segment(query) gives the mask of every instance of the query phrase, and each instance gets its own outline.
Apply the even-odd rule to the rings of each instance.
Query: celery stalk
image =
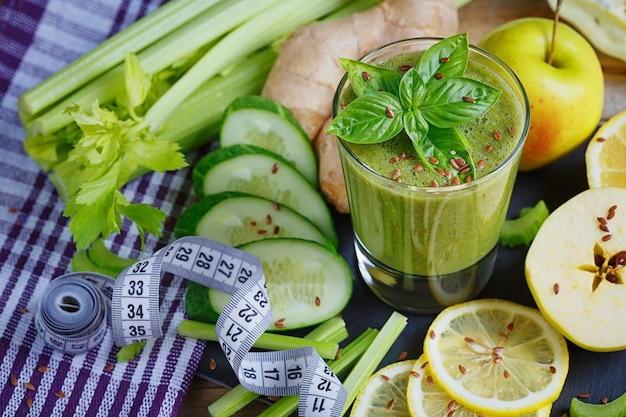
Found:
[[[334,317],[324,321],[304,336],[306,339],[323,341],[333,343],[338,343],[344,340],[348,337],[348,333],[345,321],[340,317]]]
[[[237,385],[228,391],[222,396],[210,405],[208,408],[209,415],[213,417],[226,417],[234,415],[235,413],[239,411],[259,397],[260,395],[246,389],[243,385]]]
[[[91,81],[99,75],[123,61],[127,52],[137,52],[180,27],[184,25],[198,14],[209,8],[220,0],[174,0],[165,4],[128,27],[114,35],[96,47],[89,53],[80,57],[63,69],[28,91],[19,98],[18,107],[21,119],[26,121],[70,92]]]
[[[141,67],[141,63],[130,54],[126,54],[124,76],[126,96],[116,102],[116,106],[101,106],[96,100],[87,107],[73,106],[68,109],[83,135],[71,136],[71,142],[64,138],[58,148],[53,141],[26,140],[25,146],[29,154],[51,158],[41,166],[54,166],[66,158],[69,163],[55,172],[68,175],[56,175],[55,184],[66,199],[64,215],[70,218],[69,227],[78,249],[86,248],[95,240],[121,231],[122,220],[126,218],[137,226],[143,245],[145,232],[160,236],[165,213],[149,204],[130,203],[119,189],[140,170],[161,172],[180,169],[187,165],[179,144],[163,137],[163,129],[175,125],[170,118],[194,92],[198,87],[259,49],[267,46],[299,27],[313,21],[354,0],[321,0],[303,3],[286,0],[277,0],[269,8],[266,2],[251,2],[249,12],[254,16],[223,36],[179,78],[177,73],[166,88],[163,78],[150,79]],[[130,94],[134,91],[148,94]],[[71,171],[71,181],[66,181]]]
[[[192,65],[199,57],[192,58],[196,54],[206,52],[214,43],[219,38],[252,17],[260,11],[281,0],[265,0],[261,3],[256,0],[231,0],[217,4],[166,37],[159,40],[137,54],[143,71],[153,75],[166,71],[183,73],[190,64],[184,64],[190,60]],[[25,125],[28,136],[49,135],[73,122],[73,117],[63,110],[73,105],[86,107],[97,100],[101,103],[108,103],[125,93],[124,76],[124,65],[121,63],[90,83],[85,85],[59,102],[53,107]]]
[[[395,341],[407,325],[407,317],[395,311],[390,316],[375,339],[362,356],[343,383],[347,393],[346,402],[343,415],[350,408],[358,393],[367,380],[376,369]]]
[[[349,369],[363,354],[373,342],[378,333],[378,330],[368,328],[342,350],[340,358],[334,361],[329,361],[328,365],[335,374],[341,374]],[[290,415],[298,408],[299,396],[288,396],[279,399],[266,410],[259,415],[259,417],[285,417]]]
[[[324,20],[332,20],[341,18],[357,13],[362,12],[379,4],[384,0],[358,0],[360,1],[355,1],[343,7],[324,17]]]
[[[137,342],[122,346],[116,354],[116,358],[118,362],[127,362],[135,358],[142,350],[148,342],[144,341]]]
[[[237,97],[259,94],[270,70],[276,58],[276,52],[268,48],[251,55],[238,64],[231,70],[212,78],[195,90],[193,94],[178,107],[168,120],[167,124],[160,135],[161,139],[176,143],[180,146],[181,151],[186,153],[197,148],[213,139],[219,131],[221,117],[227,105]],[[76,172],[79,168],[76,162],[65,160],[55,165],[49,176],[62,200],[66,201],[82,184],[80,178],[76,176]],[[144,168],[138,168],[129,176],[128,181],[132,180],[149,172]]]
[[[259,337],[253,346],[257,348],[271,350],[279,350],[292,349],[307,346],[313,347],[322,358],[334,358],[338,351],[338,346],[337,342],[330,342],[281,334],[271,333],[266,332]],[[178,327],[178,333],[183,336],[198,339],[212,341],[218,341],[214,323],[213,324],[190,320],[183,320]],[[333,338],[338,337],[334,333]],[[347,337],[347,330],[344,337]]]
[[[259,394],[251,392],[241,385],[237,385],[213,403],[208,408],[209,414],[214,417],[225,417],[230,416],[240,410],[255,399],[259,397]],[[335,341],[339,342],[337,335],[342,333],[346,329],[344,320],[338,317],[327,320],[305,335],[305,338],[318,341]]]
[[[331,12],[349,2],[349,0],[325,0],[301,2],[296,2],[287,0],[271,6],[229,33],[211,49],[162,96],[147,112],[145,118],[152,132],[159,131],[163,123],[178,105],[186,99],[195,86],[214,76],[227,67],[253,52],[269,44],[299,27]]]

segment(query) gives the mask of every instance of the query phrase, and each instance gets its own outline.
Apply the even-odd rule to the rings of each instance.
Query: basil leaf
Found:
[[[405,109],[412,111],[417,109],[422,105],[426,91],[426,87],[415,68],[412,68],[405,73],[400,81],[399,92],[400,101]]]
[[[467,138],[456,128],[440,128],[431,126],[428,136],[430,140],[437,148],[446,159],[446,163],[461,180],[464,180],[467,175],[471,175],[475,178],[475,166],[471,155],[469,152]],[[454,158],[462,158],[467,164],[469,171],[461,173],[450,161]]]
[[[442,74],[444,78],[453,77],[462,77],[465,71],[468,62],[469,54],[469,43],[467,33],[463,33],[445,39],[431,46],[422,56],[418,64],[417,70],[425,84],[432,80],[436,80],[436,74]]]
[[[471,121],[485,113],[497,100],[501,94],[499,90],[477,81],[464,78],[448,78],[429,83],[421,110],[430,124],[439,127],[455,127]]]
[[[429,132],[431,128],[426,120],[420,112],[408,112],[404,114],[404,122],[406,134],[410,139],[417,154],[423,165],[434,171],[435,166],[429,158],[434,158],[438,161],[442,160],[445,161],[445,158],[435,145],[429,138]]]
[[[383,92],[376,92],[359,97],[350,103],[336,116],[328,127],[327,132],[340,137],[349,142],[365,144],[380,143],[390,139],[402,131],[403,125],[402,121],[404,111],[399,99],[391,93]]]
[[[365,63],[344,58],[339,58],[341,65],[347,72],[350,85],[357,96],[361,96],[373,92],[386,91],[398,97],[398,87],[400,83],[401,75],[395,71],[388,69],[371,65]]]

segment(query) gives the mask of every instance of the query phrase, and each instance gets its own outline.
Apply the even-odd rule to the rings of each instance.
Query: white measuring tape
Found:
[[[82,272],[64,275],[52,281],[43,294],[36,318],[36,328],[49,345],[69,353],[82,353],[98,345],[105,337],[109,316],[115,343],[119,346],[162,336],[159,302],[160,282],[163,273],[168,272],[231,295],[216,324],[216,331],[221,348],[242,385],[251,391],[262,395],[275,396],[300,395],[298,414],[305,416],[341,416],[346,399],[346,391],[339,380],[313,348],[309,347],[280,351],[250,352],[251,347],[272,322],[272,314],[264,276],[260,260],[252,255],[216,241],[198,237],[183,237],[148,258],[139,261],[127,268],[115,279],[96,273]]]

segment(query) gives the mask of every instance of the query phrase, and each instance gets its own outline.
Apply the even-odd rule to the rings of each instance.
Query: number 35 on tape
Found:
[[[283,351],[251,352],[252,345],[272,323],[271,305],[260,260],[252,255],[221,243],[198,237],[185,237],[177,240],[148,258],[139,261],[124,270],[116,280],[98,286],[95,292],[103,293],[102,288],[109,288],[113,284],[113,291],[105,290],[104,305],[110,304],[111,327],[115,343],[119,346],[162,336],[161,321],[159,313],[159,292],[162,273],[167,272],[232,295],[216,322],[216,330],[220,346],[241,384],[251,391],[262,395],[275,396],[300,395],[298,411],[301,416],[341,416],[346,399],[346,389],[314,349],[307,347]],[[37,321],[37,327],[49,343],[58,347],[64,344],[63,338],[67,338],[67,329],[60,329],[63,336],[56,336],[54,328],[64,326],[55,322],[55,316],[44,311],[39,314],[45,318]],[[73,283],[90,281],[84,273],[83,279],[73,276]],[[58,285],[66,276],[55,279],[52,283]],[[97,342],[89,338],[85,345],[92,345]],[[93,313],[86,321],[93,321]],[[74,293],[75,289],[66,291]]]

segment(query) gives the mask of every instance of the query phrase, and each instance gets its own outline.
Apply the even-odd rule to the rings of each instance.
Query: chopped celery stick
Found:
[[[345,321],[340,317],[336,316],[321,323],[308,333],[304,338],[308,339],[328,342],[335,343],[339,343],[348,337],[348,333]]]
[[[251,392],[241,385],[237,385],[221,397],[208,407],[210,415],[214,417],[225,417],[230,416],[240,410],[255,399],[259,397],[259,394]],[[345,321],[338,317],[336,317],[320,324],[304,337],[318,341],[326,341],[337,340],[337,333],[345,329]]]
[[[214,5],[218,0],[174,0],[158,8],[146,16],[106,40],[86,54],[80,57],[21,96],[18,102],[19,112],[23,120],[27,120],[49,106],[53,104],[68,93],[91,81],[100,74],[123,61],[127,52],[137,52],[180,27],[184,25],[198,14]]]
[[[339,358],[333,361],[329,361],[328,365],[335,374],[341,374],[347,371],[363,354],[373,341],[378,334],[378,330],[368,328],[342,350]],[[259,415],[259,417],[285,417],[289,416],[298,408],[299,396],[288,396],[281,398],[274,403],[266,410]]]
[[[502,245],[512,247],[519,245],[529,245],[532,241],[543,223],[549,215],[549,211],[544,201],[540,200],[534,207],[522,209],[518,218],[510,220],[504,222],[500,237],[500,241]]]
[[[335,342],[328,342],[293,336],[264,332],[253,345],[256,348],[271,350],[280,350],[296,348],[307,346],[313,347],[322,358],[334,358],[338,351],[338,344]],[[214,324],[207,323],[190,320],[183,320],[178,327],[178,333],[182,336],[211,341],[218,341]]]
[[[116,356],[118,362],[126,362],[131,360],[141,352],[143,348],[146,344],[146,341],[140,341],[131,344],[122,346],[118,352]]]
[[[394,311],[387,320],[377,336],[359,360],[343,383],[347,393],[346,402],[343,415],[348,410],[355,399],[359,391],[370,376],[376,369],[398,337],[407,325],[407,317],[395,311]]]
[[[246,389],[243,385],[237,385],[225,393],[225,394],[208,406],[209,415],[213,417],[228,417],[233,415],[239,411],[259,397],[260,395]]]

